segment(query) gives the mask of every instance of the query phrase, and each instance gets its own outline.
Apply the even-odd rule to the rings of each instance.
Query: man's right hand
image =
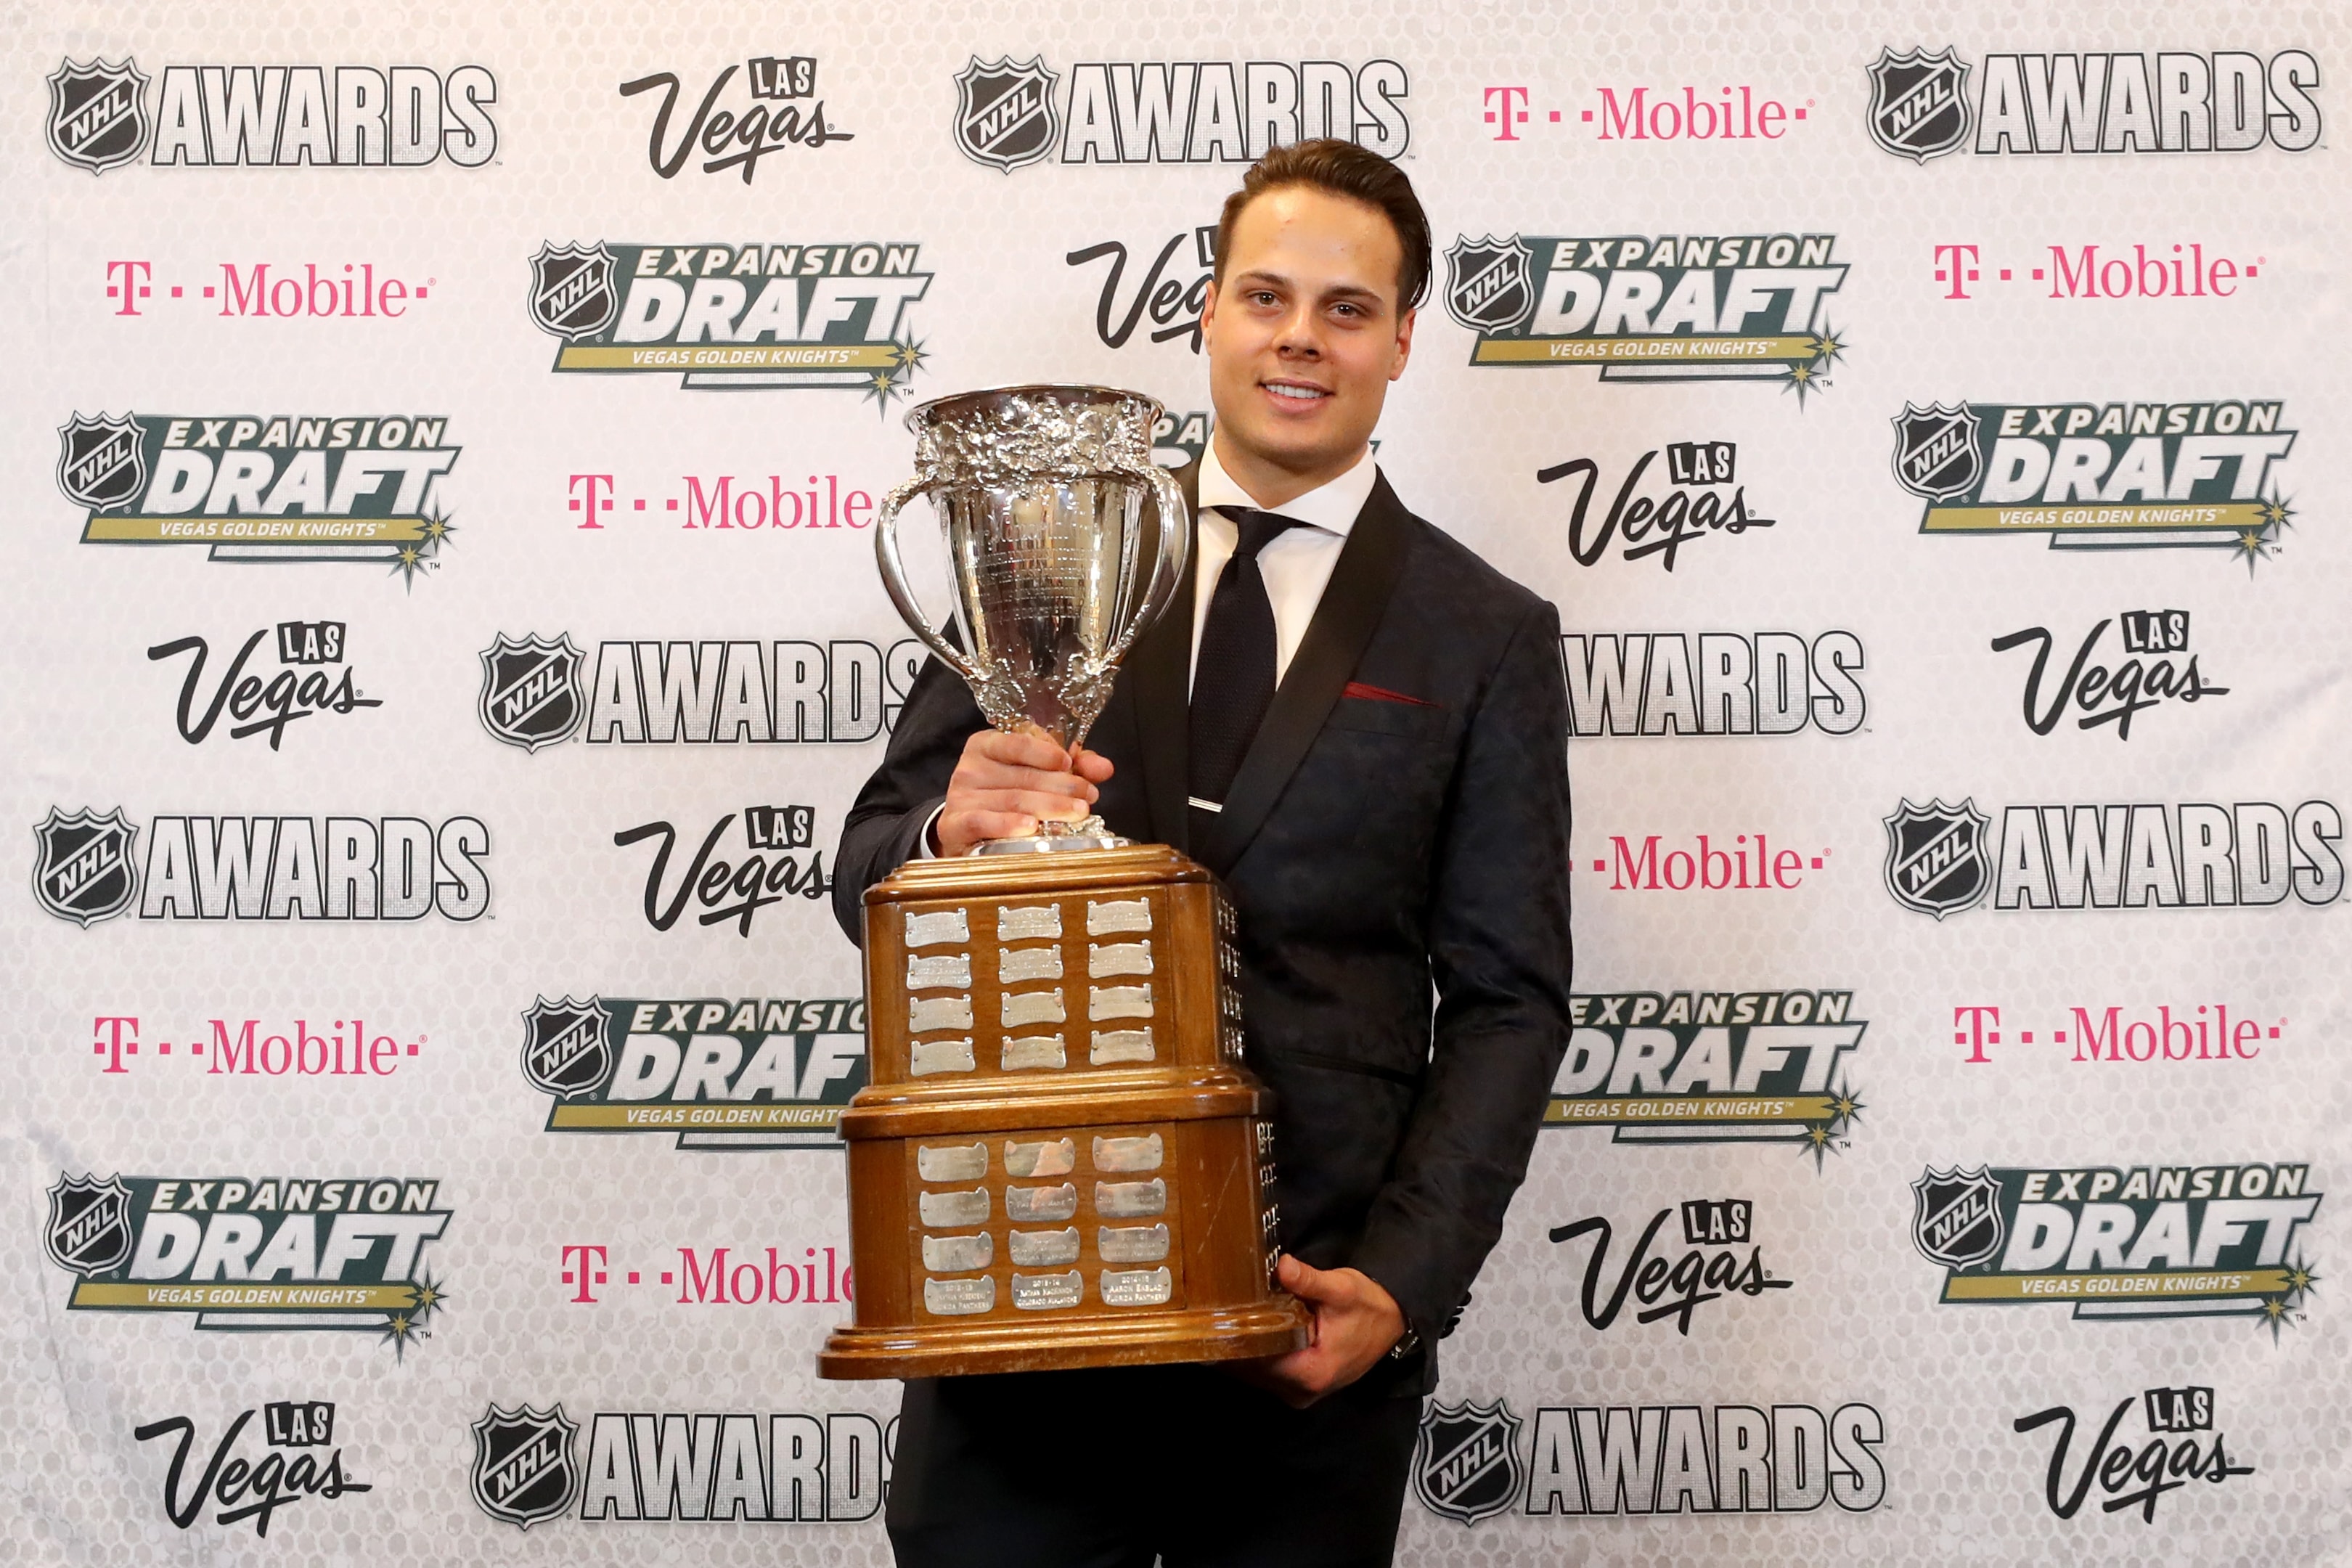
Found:
[[[1098,786],[1113,774],[1110,760],[1079,747],[1067,752],[1034,726],[1018,734],[983,729],[971,736],[950,782],[945,803],[934,826],[936,853],[944,858],[962,855],[982,839],[1027,836],[1038,832],[1041,821],[1069,821],[1087,816],[1099,797]]]

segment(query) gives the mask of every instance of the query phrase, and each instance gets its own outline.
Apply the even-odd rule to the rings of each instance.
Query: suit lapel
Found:
[[[1190,849],[1212,871],[1226,876],[1260,828],[1337,703],[1377,628],[1403,570],[1409,542],[1408,515],[1383,477],[1380,477],[1349,533],[1307,630],[1243,761],[1207,843]]]
[[[1125,663],[1124,678],[1130,682],[1131,706],[1137,726],[1151,833],[1157,841],[1186,850],[1188,833],[1187,795],[1190,657],[1194,616],[1196,572],[1194,558],[1189,552],[1175,595],[1157,622],[1139,637]],[[1197,515],[1198,467],[1195,463],[1175,472],[1190,515]]]

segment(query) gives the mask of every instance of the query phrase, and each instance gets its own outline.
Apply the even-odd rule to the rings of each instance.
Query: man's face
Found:
[[[1379,420],[1387,384],[1402,373],[1409,354],[1413,316],[1397,310],[1401,245],[1385,214],[1374,206],[1303,185],[1268,191],[1247,205],[1234,226],[1221,283],[1206,303],[1202,324],[1220,435],[1241,461],[1302,477],[1334,478],[1361,453]]]

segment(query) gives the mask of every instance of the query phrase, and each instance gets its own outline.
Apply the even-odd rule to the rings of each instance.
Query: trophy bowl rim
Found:
[[[1165,411],[1165,404],[1148,394],[1131,389],[1088,383],[1021,383],[972,388],[930,399],[910,408],[903,419],[907,429],[918,432],[939,422],[950,406],[967,405],[977,406],[1019,395],[1047,398],[1068,406],[1094,405],[1115,400],[1140,404],[1149,409],[1153,424]]]

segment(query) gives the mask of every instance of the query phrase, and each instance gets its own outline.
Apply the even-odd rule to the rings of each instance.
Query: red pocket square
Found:
[[[1438,706],[1425,700],[1361,682],[1351,681],[1343,689],[1342,697],[1369,700],[1426,707]]]

